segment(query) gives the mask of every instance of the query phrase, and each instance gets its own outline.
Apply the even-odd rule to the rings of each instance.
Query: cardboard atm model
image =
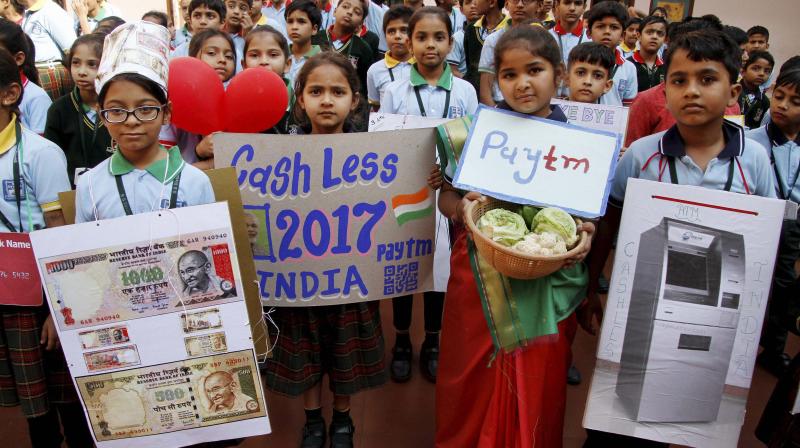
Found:
[[[717,419],[739,319],[739,308],[744,289],[745,269],[744,236],[664,217],[660,224],[641,234],[636,269],[622,351],[616,392],[632,420],[643,422],[711,422]]]

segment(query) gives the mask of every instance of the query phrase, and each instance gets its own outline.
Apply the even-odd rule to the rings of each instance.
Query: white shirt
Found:
[[[482,48],[479,63],[479,72],[486,73],[495,74],[495,62],[494,58],[495,48],[498,40],[511,28],[507,26],[494,32],[487,37]],[[495,102],[503,101],[503,97],[496,79],[494,80],[492,87],[492,96]]]
[[[459,31],[463,30],[465,21],[466,21],[466,17],[457,7],[453,7],[449,15],[451,23],[453,35],[454,34]]]
[[[636,97],[638,93],[638,79],[636,66],[629,60],[622,58],[622,52],[616,49],[616,69],[613,78],[613,85],[611,89],[600,97],[599,104],[622,106],[624,102],[630,104]]]
[[[69,14],[51,0],[42,0],[41,7],[35,10],[30,9],[24,13],[22,28],[32,39],[35,49],[35,63],[48,62],[61,60],[64,53],[68,52],[76,38],[75,30]]]
[[[398,80],[390,83],[386,86],[380,109],[380,113],[403,114],[425,116],[434,118],[456,118],[475,113],[478,107],[477,96],[473,87],[470,83],[454,76],[449,66],[445,63],[445,69],[436,86],[430,86],[418,72],[414,66],[410,68],[409,80]],[[448,90],[450,94],[449,105],[447,99]],[[416,94],[417,90],[419,94],[419,102]],[[420,110],[420,101],[424,110]]]
[[[20,121],[24,126],[40,135],[44,134],[47,118],[47,113],[52,103],[52,101],[47,93],[38,85],[28,80],[24,81],[24,91],[20,107]]]
[[[368,30],[376,34],[379,38],[379,43],[378,50],[382,52],[386,52],[388,48],[383,29],[383,21],[385,12],[388,10],[388,7],[379,5],[372,1],[369,1],[369,11],[364,23]],[[322,30],[326,30],[328,28],[323,27]]]
[[[368,98],[370,105],[381,105],[386,86],[394,81],[401,80],[409,80],[412,61],[400,61],[396,60],[387,52],[382,60],[377,61],[368,69],[367,76],[367,86]]]
[[[447,63],[454,65],[458,68],[462,75],[466,74],[467,67],[466,56],[464,50],[464,30],[462,29],[453,34],[453,44],[452,49],[447,58]]]
[[[96,30],[97,23],[102,19],[113,16],[124,19],[119,11],[112,5],[106,1],[102,8],[98,12],[97,16],[93,17],[87,17],[87,21],[92,31]],[[75,29],[77,35],[83,34],[81,30],[80,21],[77,15],[73,12],[72,16]]]

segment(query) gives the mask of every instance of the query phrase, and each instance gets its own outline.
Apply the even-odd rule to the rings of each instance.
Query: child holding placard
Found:
[[[590,279],[584,316],[589,320],[581,323],[590,327],[594,316],[600,323],[602,316],[602,306],[597,295],[597,279],[608,257],[613,236],[619,227],[628,178],[637,178],[775,198],[775,188],[766,149],[756,141],[746,138],[742,128],[724,119],[725,109],[736,103],[741,87],[736,83],[741,62],[741,51],[735,42],[720,30],[706,29],[681,34],[677,40],[671,42],[665,58],[666,76],[665,88],[666,106],[677,123],[667,130],[639,139],[631,145],[617,166],[609,197],[609,206],[600,224],[595,246],[592,251],[590,262]],[[638,439],[628,436],[590,430],[585,447],[629,446],[644,447],[666,447],[665,443]]]
[[[214,196],[209,178],[201,171],[183,161],[179,147],[173,147],[168,150],[158,142],[161,125],[169,125],[171,106],[167,98],[167,60],[164,56],[168,47],[169,33],[164,27],[147,22],[135,22],[121,26],[108,35],[98,74],[98,103],[102,120],[117,145],[115,152],[107,159],[81,177],[77,184],[76,203],[76,223],[119,217],[162,209],[214,203]],[[148,46],[131,44],[138,41],[133,35],[148,35]],[[145,66],[129,62],[133,60],[153,61],[152,65]],[[138,59],[131,55],[139,52]]]
[[[302,448],[320,448],[325,446],[327,436],[321,408],[322,380],[326,373],[329,377],[329,386],[334,395],[332,424],[329,429],[332,447],[341,448],[352,447],[355,428],[350,415],[350,396],[360,391],[385,384],[386,378],[384,355],[384,345],[378,301],[363,301],[354,304],[307,307],[276,307],[271,315],[279,328],[271,336],[276,339],[273,355],[266,363],[265,380],[268,387],[275,392],[294,397],[302,396],[306,415],[306,423],[302,432]],[[309,59],[298,74],[295,85],[297,94],[295,117],[303,126],[303,130],[312,134],[337,134],[354,130],[353,119],[359,109],[361,100],[359,78],[350,61],[341,55],[333,52],[323,52]]]
[[[480,193],[459,191],[451,185],[455,167],[446,162],[459,159],[472,121],[467,116],[438,127],[440,157],[445,180],[439,200],[439,210],[456,224],[442,336],[442,349],[436,391],[437,447],[500,447],[561,446],[566,402],[566,378],[571,356],[570,347],[577,328],[575,310],[581,302],[587,279],[585,267],[580,263],[589,248],[568,261],[570,266],[543,278],[525,281],[507,278],[484,266],[473,269],[471,260],[479,256],[470,245],[464,224],[466,207],[470,202],[481,198]],[[514,27],[501,37],[496,46],[495,72],[504,100],[497,107],[530,116],[564,122],[568,120],[559,107],[550,105],[564,73],[558,44],[547,31],[539,27]],[[544,314],[535,316],[536,321],[546,320],[557,332],[518,342],[520,347],[512,353],[496,349],[483,309],[483,300],[490,302],[498,299],[520,303],[523,299],[544,304]],[[593,234],[594,226],[585,222],[578,230]],[[504,284],[510,284],[512,289],[506,290]]]
[[[432,7],[425,7],[414,13],[409,22],[408,27],[412,52],[417,62],[411,65],[409,79],[399,79],[389,84],[386,88],[380,109],[381,113],[403,114],[447,118],[455,118],[474,113],[478,108],[477,96],[471,84],[454,76],[445,59],[450,51],[452,43],[452,32],[450,19],[443,9]],[[409,333],[412,311],[412,295],[392,298],[394,324],[397,335],[391,366],[391,378],[397,382],[407,382],[411,375],[412,348]],[[423,376],[431,382],[436,382],[441,322],[444,295],[443,291],[425,292],[425,322],[426,338],[421,348],[420,367]],[[437,241],[436,252],[449,250],[448,244],[444,241]],[[440,214],[437,218],[438,225],[448,225]],[[446,268],[434,266],[435,270]]]
[[[27,422],[31,444],[35,447],[59,447],[64,439],[59,422],[60,416],[68,447],[92,446],[93,441],[72,383],[62,354],[58,348],[58,336],[47,305],[27,307],[2,304],[0,308],[0,406],[20,406]],[[23,89],[21,76],[14,58],[6,49],[0,49],[0,89],[3,93],[0,103],[0,177],[5,198],[0,203],[0,232],[25,232],[64,224],[57,193],[70,189],[64,153],[59,147],[21,125],[17,115]]]

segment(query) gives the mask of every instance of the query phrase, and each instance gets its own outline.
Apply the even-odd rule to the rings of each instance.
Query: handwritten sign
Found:
[[[40,279],[36,262],[28,234],[20,233],[0,233],[0,305],[37,306],[43,304],[43,297]]]
[[[560,99],[552,99],[550,104],[559,105],[567,118],[569,123],[590,129],[606,131],[622,135],[624,140],[627,129],[629,112],[629,108],[620,106],[574,102]]]
[[[435,193],[427,187],[426,179],[434,161],[435,136],[433,128],[382,133],[295,136],[222,134],[214,136],[216,166],[232,166],[236,168],[246,214],[262,301],[266,306],[308,306],[359,302],[421,292],[432,289]]]
[[[386,131],[392,131],[409,129],[432,128],[452,120],[448,118],[424,117],[414,115],[388,114],[374,112],[370,114],[368,126],[369,132]]]
[[[482,106],[479,110],[467,140],[454,179],[456,188],[484,193],[489,196],[520,204],[560,207],[575,215],[591,218],[603,215],[621,143],[621,136],[602,131],[590,130],[576,126]]]

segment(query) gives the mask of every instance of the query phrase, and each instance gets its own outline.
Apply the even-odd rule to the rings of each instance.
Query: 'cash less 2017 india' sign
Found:
[[[427,187],[426,178],[434,163],[435,135],[432,129],[396,132],[297,136],[222,134],[214,137],[216,167],[231,166],[236,168],[245,208],[247,226],[263,303],[272,306],[302,306],[357,302],[409,294],[430,289],[432,285],[432,260],[435,241],[434,228],[435,193]]]

